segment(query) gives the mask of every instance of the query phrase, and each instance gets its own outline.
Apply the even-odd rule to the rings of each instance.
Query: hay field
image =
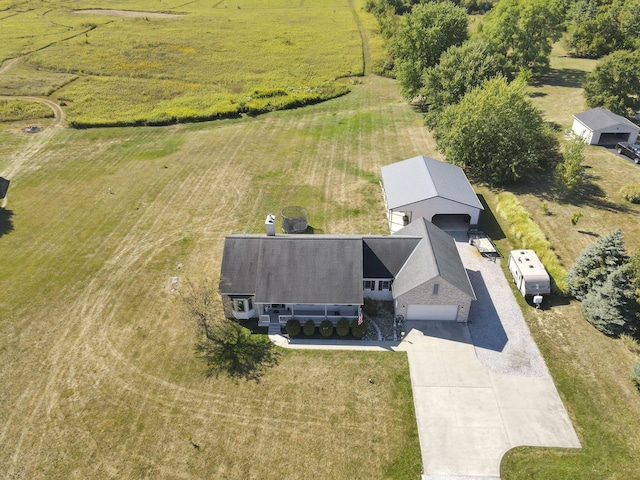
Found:
[[[421,153],[435,154],[418,115],[400,100],[393,81],[371,77],[347,96],[304,109],[272,113],[257,118],[155,128],[48,129],[37,135],[52,135],[46,143],[10,127],[0,129],[0,146],[12,141],[13,150],[0,148],[1,173],[12,170],[12,183],[6,205],[9,219],[1,219],[0,334],[0,470],[5,478],[364,478],[416,478],[422,469],[406,357],[402,354],[284,352],[279,365],[268,372],[260,384],[203,378],[203,367],[192,357],[193,329],[181,319],[171,280],[218,278],[223,237],[230,233],[262,231],[265,214],[295,203],[307,207],[311,226],[328,233],[381,233],[386,226],[378,181],[379,166]],[[190,445],[189,438],[201,446],[199,452]]]
[[[47,2],[31,0],[0,7],[0,61],[17,57],[42,72],[73,75],[73,81],[51,86],[53,97],[66,103],[69,123],[77,127],[115,125],[166,124],[251,114],[314,103],[341,95],[350,90],[344,77],[361,76],[365,70],[363,54],[367,49],[367,25],[372,25],[372,18],[363,19],[362,0],[283,0],[268,3],[258,0],[221,1],[101,2],[99,12],[88,10],[96,5],[66,0]],[[17,81],[14,88],[23,89],[23,84]],[[158,18],[152,13],[163,13],[164,17]]]

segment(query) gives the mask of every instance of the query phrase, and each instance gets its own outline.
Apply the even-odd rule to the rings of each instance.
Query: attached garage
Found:
[[[587,144],[613,147],[618,142],[628,142],[632,144],[636,142],[640,131],[639,127],[629,120],[608,110],[601,108],[595,108],[590,110],[573,115],[574,120],[572,128],[574,134],[584,140]]]
[[[452,321],[456,321],[458,313],[458,305],[408,305],[407,308],[406,320],[410,321],[413,320],[429,320]]]

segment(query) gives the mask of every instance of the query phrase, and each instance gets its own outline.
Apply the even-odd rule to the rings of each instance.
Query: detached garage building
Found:
[[[573,115],[574,120],[572,130],[576,135],[584,140],[586,144],[611,147],[620,142],[636,143],[640,129],[639,127],[629,120],[608,110],[601,108],[595,108],[590,110]]]
[[[447,231],[466,231],[470,226],[477,225],[483,207],[463,171],[460,167],[421,155],[406,160],[382,167],[381,171],[384,196],[390,231],[393,234],[416,219],[422,217]]]

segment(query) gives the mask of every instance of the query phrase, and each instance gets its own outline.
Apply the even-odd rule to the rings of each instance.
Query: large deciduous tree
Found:
[[[437,64],[441,56],[450,46],[462,44],[467,38],[467,25],[468,21],[466,11],[462,8],[454,6],[451,2],[434,3],[430,2],[414,6],[409,14],[404,15],[397,29],[392,46],[395,64],[395,74],[403,94],[407,98],[411,100],[417,95],[422,85],[422,77],[424,70]]]
[[[602,107],[620,115],[631,117],[640,110],[640,50],[631,51],[621,50],[615,52],[600,60],[594,70],[588,75],[584,88],[584,95],[589,108]]]
[[[552,44],[560,38],[563,30],[564,15],[561,6],[557,0],[500,0],[488,14],[482,28],[483,35],[505,54],[514,67],[534,70],[543,70],[548,68]]]
[[[206,376],[216,376],[222,373],[232,378],[259,381],[266,369],[278,363],[279,353],[269,339],[262,335],[252,335],[250,331],[237,323],[226,318],[219,312],[219,302],[213,285],[207,281],[198,286],[186,281],[185,291],[181,294],[184,316],[196,326],[198,338],[194,348],[196,355],[206,363],[207,367]]]
[[[513,183],[557,158],[557,140],[543,120],[540,113],[525,95],[525,84],[520,81],[510,83],[502,76],[485,82],[483,86],[475,89],[465,95],[459,103],[448,106],[442,113],[434,131],[439,150],[446,155],[447,160],[464,168],[466,172],[477,179],[496,185]]]
[[[568,13],[568,18],[572,25],[569,29],[568,45],[575,55],[581,57],[597,58],[621,49],[632,49],[639,46],[638,39],[640,35],[640,0],[605,0],[580,0],[572,4]]]
[[[438,64],[425,70],[423,76],[423,85],[419,92],[420,104],[425,113],[425,122],[430,128],[434,127],[441,111],[447,106],[458,102],[471,90],[482,85],[484,81],[490,78],[507,73],[505,56],[495,52],[491,44],[483,40],[468,40],[461,45],[451,47],[441,56]]]

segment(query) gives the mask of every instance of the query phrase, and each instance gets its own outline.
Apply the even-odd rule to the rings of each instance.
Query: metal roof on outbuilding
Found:
[[[483,207],[468,180],[462,169],[458,166],[430,158],[423,155],[420,155],[406,160],[382,167],[381,171],[383,184],[387,202],[387,207],[392,210],[432,198],[439,197],[483,210]]]

